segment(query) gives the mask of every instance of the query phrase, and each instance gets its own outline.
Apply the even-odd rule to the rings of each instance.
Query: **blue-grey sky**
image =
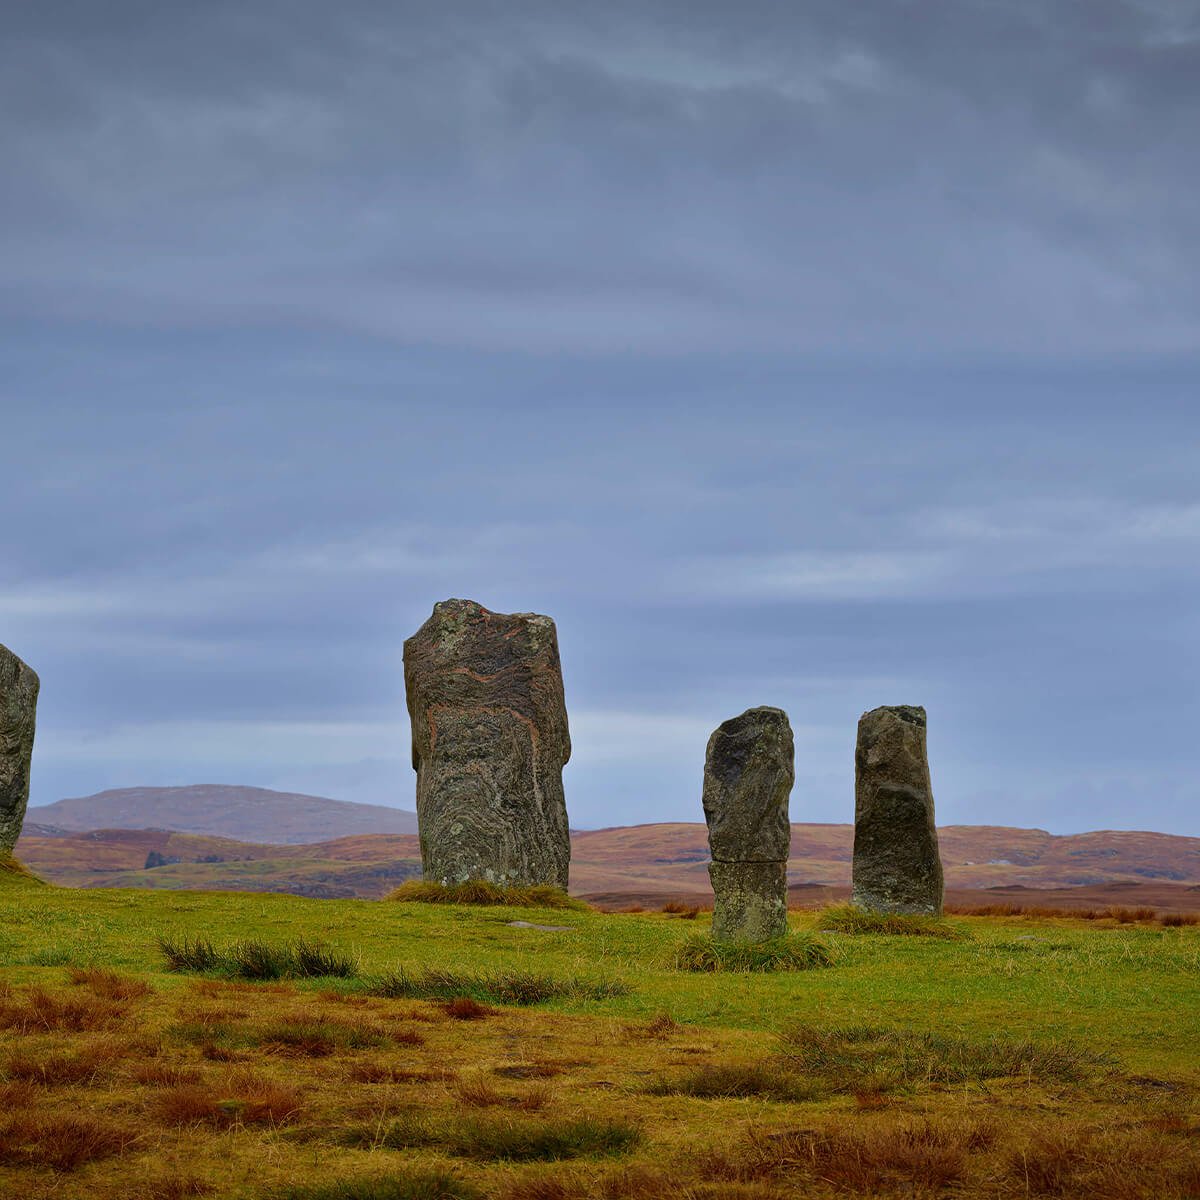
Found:
[[[698,818],[703,746],[716,723],[757,703],[786,707],[798,736],[793,820],[850,820],[856,717],[879,703],[925,703],[939,820],[1053,829],[1147,828],[1199,835],[1200,607],[1200,4],[1185,0],[883,2],[327,3],[47,2],[8,7],[0,47],[0,511],[0,638],[42,674],[33,803],[119,786],[229,781],[412,807],[400,646],[440,598],[466,595],[498,610],[542,610],[558,622],[575,753],[564,777],[574,825]]]

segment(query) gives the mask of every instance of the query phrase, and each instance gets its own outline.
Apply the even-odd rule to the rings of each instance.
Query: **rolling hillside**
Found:
[[[261,843],[307,844],[347,835],[416,833],[416,815],[413,811],[251,787],[204,784],[181,787],[145,787],[111,790],[84,797],[67,799],[28,809],[27,824],[50,830],[82,831],[102,829],[161,829]]]
[[[19,858],[51,882],[83,887],[143,887],[288,892],[317,897],[379,896],[421,871],[417,837],[410,834],[347,835],[305,844],[266,844],[165,830],[100,830],[65,833],[30,824],[16,847]],[[1121,902],[1200,908],[1200,839],[1153,833],[1101,832],[1056,837],[1043,831],[984,826],[947,826],[939,832],[948,888],[965,904],[997,895],[1025,889],[1060,890],[1066,903]],[[608,905],[659,904],[674,897],[702,903],[709,897],[705,827],[699,823],[648,825],[581,832],[573,835],[572,891]],[[852,834],[850,825],[793,825],[789,883],[796,901],[842,898],[849,887]]]

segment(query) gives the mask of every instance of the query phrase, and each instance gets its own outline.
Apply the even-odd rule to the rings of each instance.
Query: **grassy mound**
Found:
[[[850,934],[872,934],[922,936],[953,940],[967,940],[971,935],[962,927],[938,917],[909,914],[879,913],[847,905],[838,905],[825,909],[817,915],[817,927],[822,930]]]
[[[680,947],[675,956],[675,967],[680,970],[696,972],[763,972],[804,970],[832,965],[832,956],[827,946],[817,938],[806,934],[792,934],[785,937],[759,943],[736,942],[724,943],[716,941],[709,935],[697,935],[690,938]]]
[[[0,853],[0,874],[39,885],[48,886],[45,881],[35,874],[18,859],[13,855]]]
[[[560,889],[547,885],[539,885],[526,887],[510,886],[504,887],[482,880],[475,880],[453,885],[420,880],[408,880],[386,896],[384,900],[433,904],[451,904],[587,910],[588,906]]]

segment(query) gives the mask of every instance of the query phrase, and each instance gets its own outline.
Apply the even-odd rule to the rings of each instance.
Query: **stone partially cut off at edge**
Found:
[[[761,942],[785,936],[788,932],[787,915],[787,862],[753,862],[731,863],[713,861],[708,865],[715,898],[711,934],[716,941]]]
[[[22,828],[28,802],[31,763],[35,732],[36,708],[40,684],[36,672],[4,646],[0,645],[0,854],[11,855]]]
[[[416,803],[425,878],[449,885],[481,879],[503,886],[551,885],[566,890],[571,848],[561,771],[571,752],[556,632],[553,620],[540,614],[497,614],[472,601],[455,599],[437,603],[430,618],[404,645],[404,673],[411,722],[413,767],[417,772]]]
[[[926,713],[919,706],[885,706],[865,713],[859,721],[856,751],[856,800],[851,903],[875,912],[927,915],[942,915],[944,888],[926,746]]]

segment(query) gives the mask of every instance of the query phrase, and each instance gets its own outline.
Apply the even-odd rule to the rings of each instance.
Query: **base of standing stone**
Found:
[[[906,897],[890,895],[886,892],[876,889],[854,889],[851,894],[850,903],[852,907],[882,914],[913,915],[941,917],[943,913],[942,905],[933,901],[924,902],[912,900]]]
[[[788,932],[786,862],[760,862],[730,863],[714,861],[709,864],[709,872],[715,896],[712,930],[712,937],[718,941],[761,942],[785,936]]]

